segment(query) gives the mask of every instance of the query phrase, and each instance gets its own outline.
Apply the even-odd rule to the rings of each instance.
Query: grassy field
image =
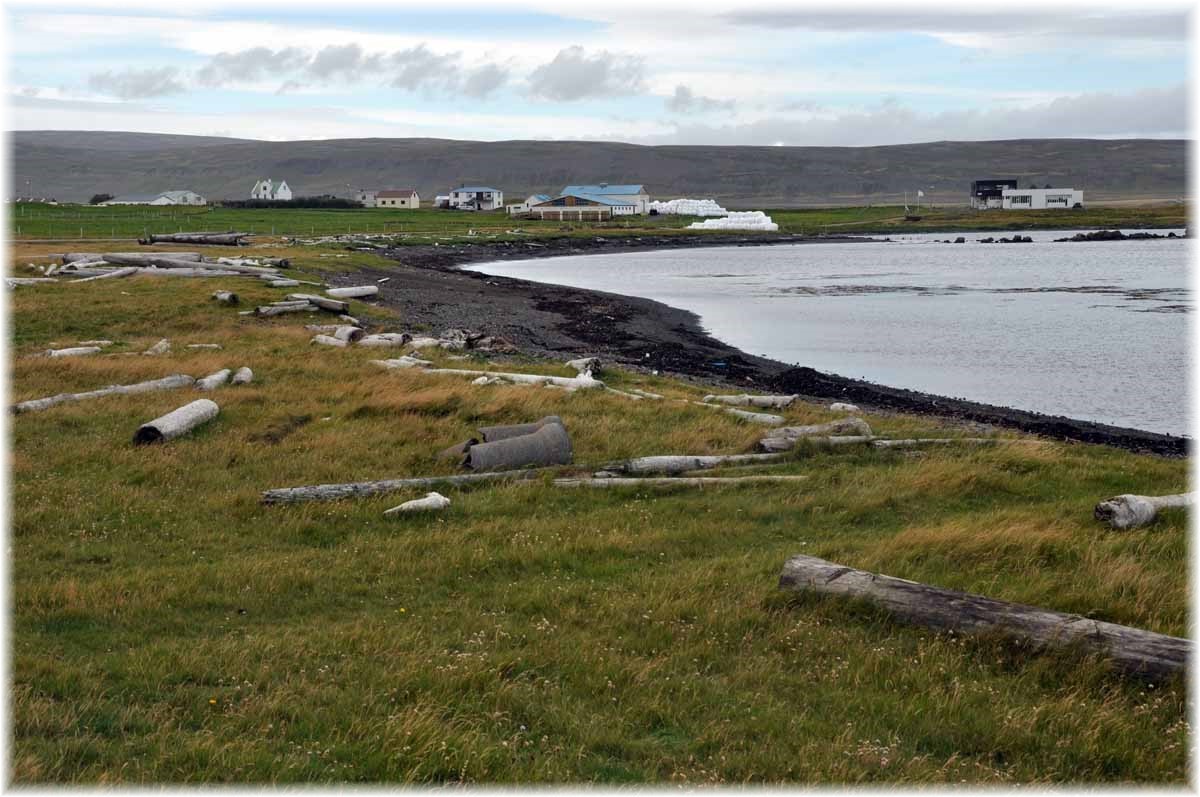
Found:
[[[1119,680],[1094,661],[1045,656],[897,625],[864,607],[781,595],[775,585],[784,560],[799,552],[874,571],[1180,635],[1187,633],[1186,515],[1176,509],[1147,529],[1115,534],[1092,521],[1091,506],[1108,494],[1184,490],[1188,464],[1086,445],[1027,443],[918,452],[804,449],[769,472],[807,475],[798,485],[705,489],[568,491],[540,482],[444,490],[454,504],[443,514],[385,520],[381,512],[422,492],[324,504],[264,507],[257,499],[265,488],[449,472],[434,453],[484,425],[562,415],[581,467],[637,454],[747,452],[762,431],[724,413],[675,402],[631,402],[613,394],[473,385],[463,378],[379,370],[366,362],[379,352],[312,347],[299,314],[255,321],[208,301],[213,289],[234,286],[247,306],[287,293],[253,281],[136,278],[19,288],[11,294],[12,400],[242,365],[254,368],[255,383],[213,392],[222,414],[195,434],[160,447],[134,448],[135,427],[195,397],[187,390],[79,402],[12,418],[12,772],[16,783],[278,782],[501,783],[1185,783],[1188,730],[1184,684]],[[164,336],[175,345],[170,355],[39,360],[37,351],[97,337],[113,340],[112,352],[139,352]],[[920,417],[868,415],[877,432],[888,435],[967,434]],[[698,398],[706,389],[666,378],[619,372],[605,379],[679,398]],[[414,326],[357,301],[350,312],[391,330]],[[310,275],[326,267],[320,249],[283,249]],[[807,424],[834,416],[807,403],[785,410],[790,421]],[[502,368],[570,375],[564,366],[516,358]],[[51,246],[18,245],[11,262],[21,265]],[[186,343],[219,343],[221,351],[185,349]]]
[[[630,217],[609,222],[566,223],[507,217],[501,213],[463,213],[425,208],[420,210],[360,209],[351,210],[183,208],[138,206],[20,205],[11,206],[10,228],[15,239],[129,239],[157,233],[234,229],[266,236],[304,237],[352,233],[391,234],[408,237],[416,244],[443,237],[457,238],[473,233],[503,235],[514,229],[536,236],[665,233],[677,232],[696,219],[676,216]],[[1098,207],[1067,211],[973,211],[965,207],[921,209],[921,222],[905,221],[903,207],[886,207],[767,210],[783,232],[843,234],[1080,228],[1179,227],[1187,225],[1187,208],[1183,205],[1158,205],[1142,207]]]

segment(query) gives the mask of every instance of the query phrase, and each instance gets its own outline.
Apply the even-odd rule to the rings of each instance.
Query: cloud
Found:
[[[462,93],[470,97],[483,98],[502,87],[508,81],[508,71],[495,64],[488,64],[470,72],[463,83]]]
[[[307,74],[324,81],[337,79],[358,80],[371,70],[379,70],[382,60],[380,56],[366,56],[358,44],[353,43],[345,45],[330,45],[317,52],[306,67]]]
[[[196,80],[202,86],[216,88],[238,83],[254,82],[266,78],[289,73],[306,65],[309,61],[309,56],[300,49],[291,47],[275,51],[262,46],[236,52],[222,52],[212,56],[207,64],[196,73]]]
[[[681,84],[676,86],[674,94],[665,101],[666,106],[669,111],[680,114],[701,113],[716,111],[732,111],[736,104],[734,100],[719,100],[697,95],[687,86]]]
[[[1170,87],[1143,90],[1125,94],[1097,93],[1058,97],[1048,102],[1017,108],[921,113],[894,101],[886,102],[866,110],[831,116],[812,116],[802,119],[774,116],[746,123],[717,126],[704,124],[676,125],[673,133],[636,139],[639,144],[674,144],[832,146],[868,146],[950,140],[990,140],[1036,138],[1141,137],[1185,137],[1187,129],[1187,88],[1182,84]]]
[[[570,101],[587,98],[636,93],[643,88],[644,62],[640,56],[623,56],[603,51],[590,55],[580,46],[572,46],[560,51],[551,62],[539,66],[529,76],[530,89],[533,95],[549,100]]]
[[[117,97],[121,99],[142,99],[186,92],[186,87],[179,79],[179,70],[173,67],[162,67],[146,69],[129,69],[119,72],[108,71],[92,74],[88,79],[88,86],[92,91]]]
[[[389,64],[397,70],[390,83],[392,87],[411,91],[440,88],[452,93],[458,88],[459,78],[458,53],[437,55],[422,44],[415,47],[392,53],[388,60]]]

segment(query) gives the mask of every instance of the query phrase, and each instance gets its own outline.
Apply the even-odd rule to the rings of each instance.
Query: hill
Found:
[[[1082,187],[1088,200],[1182,198],[1186,193],[1186,140],[1037,139],[979,142],[945,142],[869,147],[650,146],[617,143],[565,141],[463,141],[436,139],[354,139],[274,142],[208,137],[101,131],[22,131],[12,133],[14,194],[30,180],[35,194],[80,202],[99,192],[118,194],[189,188],[213,199],[246,197],[257,176],[286,179],[297,194],[344,194],[356,187],[415,187],[425,199],[463,183],[493,184],[515,200],[535,191],[557,191],[563,184],[596,181],[644,183],[656,199],[677,196],[713,197],[732,206],[785,207],[826,204],[894,203],[921,187],[930,203],[965,203],[970,181],[981,177],[1016,177],[1024,184]]]

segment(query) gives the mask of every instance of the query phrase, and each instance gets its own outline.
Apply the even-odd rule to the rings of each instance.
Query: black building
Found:
[[[1006,189],[1014,189],[1018,187],[1016,179],[986,179],[973,181],[971,185],[971,205],[975,208],[1000,207],[1002,200],[1002,192]]]

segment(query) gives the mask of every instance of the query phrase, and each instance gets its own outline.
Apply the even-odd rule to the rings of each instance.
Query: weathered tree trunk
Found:
[[[295,287],[301,285],[300,281],[293,279],[279,279],[275,280],[270,280],[268,283],[269,286],[282,288],[283,287]]]
[[[1012,443],[1017,442],[1035,444],[1042,444],[1047,441],[1003,438],[915,438],[913,439],[879,439],[872,441],[872,445],[879,448],[897,448],[916,447],[924,445],[949,445],[953,444],[972,445],[989,445],[1001,443]]]
[[[315,311],[315,309],[310,303],[288,303],[284,304],[277,304],[257,307],[253,313],[256,317],[270,317],[282,314],[297,312],[306,312]]]
[[[664,398],[662,395],[650,392],[635,388],[628,388],[629,392],[647,399],[657,400],[661,400]]]
[[[226,368],[197,380],[195,386],[197,390],[208,391],[215,389],[229,380],[231,374],[231,370]]]
[[[860,410],[856,405],[848,403],[839,402],[835,402],[830,405],[829,409],[834,412],[858,413]]]
[[[188,278],[247,277],[251,275],[231,270],[199,267],[193,268],[185,267],[161,268],[150,266],[146,267],[138,267],[138,273],[159,277]]]
[[[901,621],[940,630],[969,634],[1000,634],[1015,638],[1036,648],[1080,647],[1085,651],[1106,656],[1121,670],[1153,677],[1164,677],[1181,671],[1186,667],[1191,645],[1188,640],[1091,619],[932,586],[842,566],[814,557],[799,555],[786,561],[780,579],[780,587],[787,590],[835,595],[868,601],[885,609]]]
[[[172,254],[149,254],[145,253],[131,254],[112,253],[103,256],[107,262],[118,265],[146,267],[153,267],[161,269],[190,269],[205,268],[217,271],[235,272],[243,274],[264,275],[274,276],[278,274],[277,270],[267,267],[207,262],[176,257]]]
[[[764,413],[753,412],[741,410],[730,407],[723,410],[727,413],[734,415],[744,420],[765,425],[778,426],[786,422],[786,419],[782,416]]]
[[[426,368],[432,365],[432,361],[425,360],[405,355],[398,358],[383,360],[369,360],[370,363],[386,368],[391,369]]]
[[[605,470],[634,474],[651,473],[662,473],[671,474],[694,470],[718,468],[728,465],[756,462],[774,461],[784,458],[786,454],[774,453],[763,454],[705,455],[696,456],[682,455],[647,456],[609,464],[604,467]]]
[[[293,300],[303,300],[308,301],[322,309],[338,313],[346,313],[349,307],[347,302],[342,301],[316,295],[304,294],[289,294],[286,299]]]
[[[231,384],[235,385],[252,383],[253,377],[253,371],[248,367],[240,367],[234,374],[231,381]]]
[[[199,399],[139,427],[133,439],[134,444],[146,444],[170,440],[187,433],[196,427],[213,419],[218,415],[219,407],[215,402],[207,399]]]
[[[186,344],[186,348],[191,349],[199,349],[218,350],[222,349],[221,344],[211,343],[195,343],[193,344]]]
[[[9,287],[14,287],[24,285],[31,285],[43,283],[54,283],[59,282],[57,278],[50,277],[34,278],[22,278],[6,277],[5,280]]]
[[[499,377],[515,383],[534,384],[554,384],[570,388],[604,388],[604,383],[591,377],[590,373],[586,372],[574,378],[528,374],[512,373],[459,369],[438,369],[430,368],[425,371],[432,374],[450,374],[476,377],[480,376],[491,377]],[[415,339],[409,345],[415,345]]]
[[[136,267],[124,267],[93,276],[70,280],[71,283],[80,283],[111,278],[121,278],[133,275],[141,270]]]
[[[552,424],[564,425],[559,416],[546,416],[533,423],[506,425],[498,425],[479,427],[481,441],[489,443],[534,433],[547,425]]]
[[[795,395],[758,395],[741,394],[737,395],[708,395],[704,397],[703,402],[708,403],[719,403],[737,406],[749,406],[763,408],[785,408],[791,405],[799,397]]]
[[[603,488],[637,486],[686,486],[697,487],[710,486],[796,482],[808,479],[806,475],[753,475],[737,477],[663,477],[629,478],[615,477],[599,478],[555,479],[554,485],[560,487],[582,487]]]
[[[60,349],[48,349],[43,352],[43,356],[54,358],[81,356],[91,355],[101,351],[100,346],[80,346]]]
[[[358,341],[358,345],[368,347],[391,347],[396,348],[405,346],[411,338],[405,333],[379,333],[381,334],[367,335],[363,337]]]
[[[379,291],[378,286],[359,286],[355,287],[330,288],[326,290],[326,294],[331,297],[341,299],[364,298],[378,295]]]
[[[311,342],[329,346],[340,347],[348,347],[348,341],[333,337],[321,334],[320,334],[313,337]]]
[[[348,343],[352,343],[361,340],[365,334],[364,330],[358,327],[349,325],[341,325],[335,330],[333,337]]]
[[[80,341],[77,345],[82,346],[97,346],[104,347],[112,345],[114,341],[101,339],[101,340]]]
[[[408,501],[385,511],[383,516],[391,516],[404,513],[442,510],[450,506],[450,500],[436,492],[428,492],[425,497]]]
[[[1125,494],[1104,500],[1097,504],[1094,510],[1094,517],[1115,529],[1123,530],[1147,525],[1155,520],[1160,509],[1191,506],[1195,500],[1196,492],[1160,496],[1147,496],[1132,494]]]
[[[171,345],[168,339],[162,339],[143,352],[144,355],[158,355],[168,353],[171,349]]]
[[[415,350],[419,350],[425,348],[431,348],[440,346],[440,339],[427,336],[418,336],[412,338],[408,344]]]
[[[796,447],[801,440],[809,444],[820,446],[835,446],[859,444],[871,442],[874,438],[869,436],[832,436],[824,437],[795,438],[791,437],[768,437],[759,441],[758,445],[759,449],[765,452],[786,452]]]
[[[340,484],[328,484],[267,490],[262,493],[262,502],[266,504],[335,500],[351,497],[365,497],[415,488],[426,488],[441,485],[461,485],[484,481],[537,479],[549,468],[463,474],[442,476],[411,478]]]
[[[160,390],[180,388],[192,385],[195,381],[190,375],[176,374],[165,378],[127,385],[113,385],[87,392],[58,394],[50,397],[25,401],[15,404],[12,409],[15,414],[47,409],[56,405],[112,395],[129,395]]]
[[[195,233],[181,233],[160,235],[150,234],[147,239],[139,239],[139,243],[145,245],[159,243],[188,243],[206,245],[224,245],[239,246],[246,245],[246,239],[250,234],[231,232],[227,233],[205,232],[197,232]]]
[[[571,360],[566,363],[567,366],[572,368],[579,373],[589,372],[595,374],[600,373],[602,368],[602,363],[601,358],[594,356]]]
[[[570,464],[572,456],[572,448],[568,434],[561,424],[551,423],[531,433],[471,446],[467,451],[463,465],[471,470],[480,471],[523,467]]]
[[[870,436],[873,434],[870,426],[860,418],[844,418],[822,424],[802,426],[783,427],[773,430],[770,436],[774,437],[797,438],[820,436],[849,435]]]
[[[236,293],[228,291],[217,291],[212,294],[212,299],[218,302],[219,304],[231,306],[239,304],[240,300]]]

